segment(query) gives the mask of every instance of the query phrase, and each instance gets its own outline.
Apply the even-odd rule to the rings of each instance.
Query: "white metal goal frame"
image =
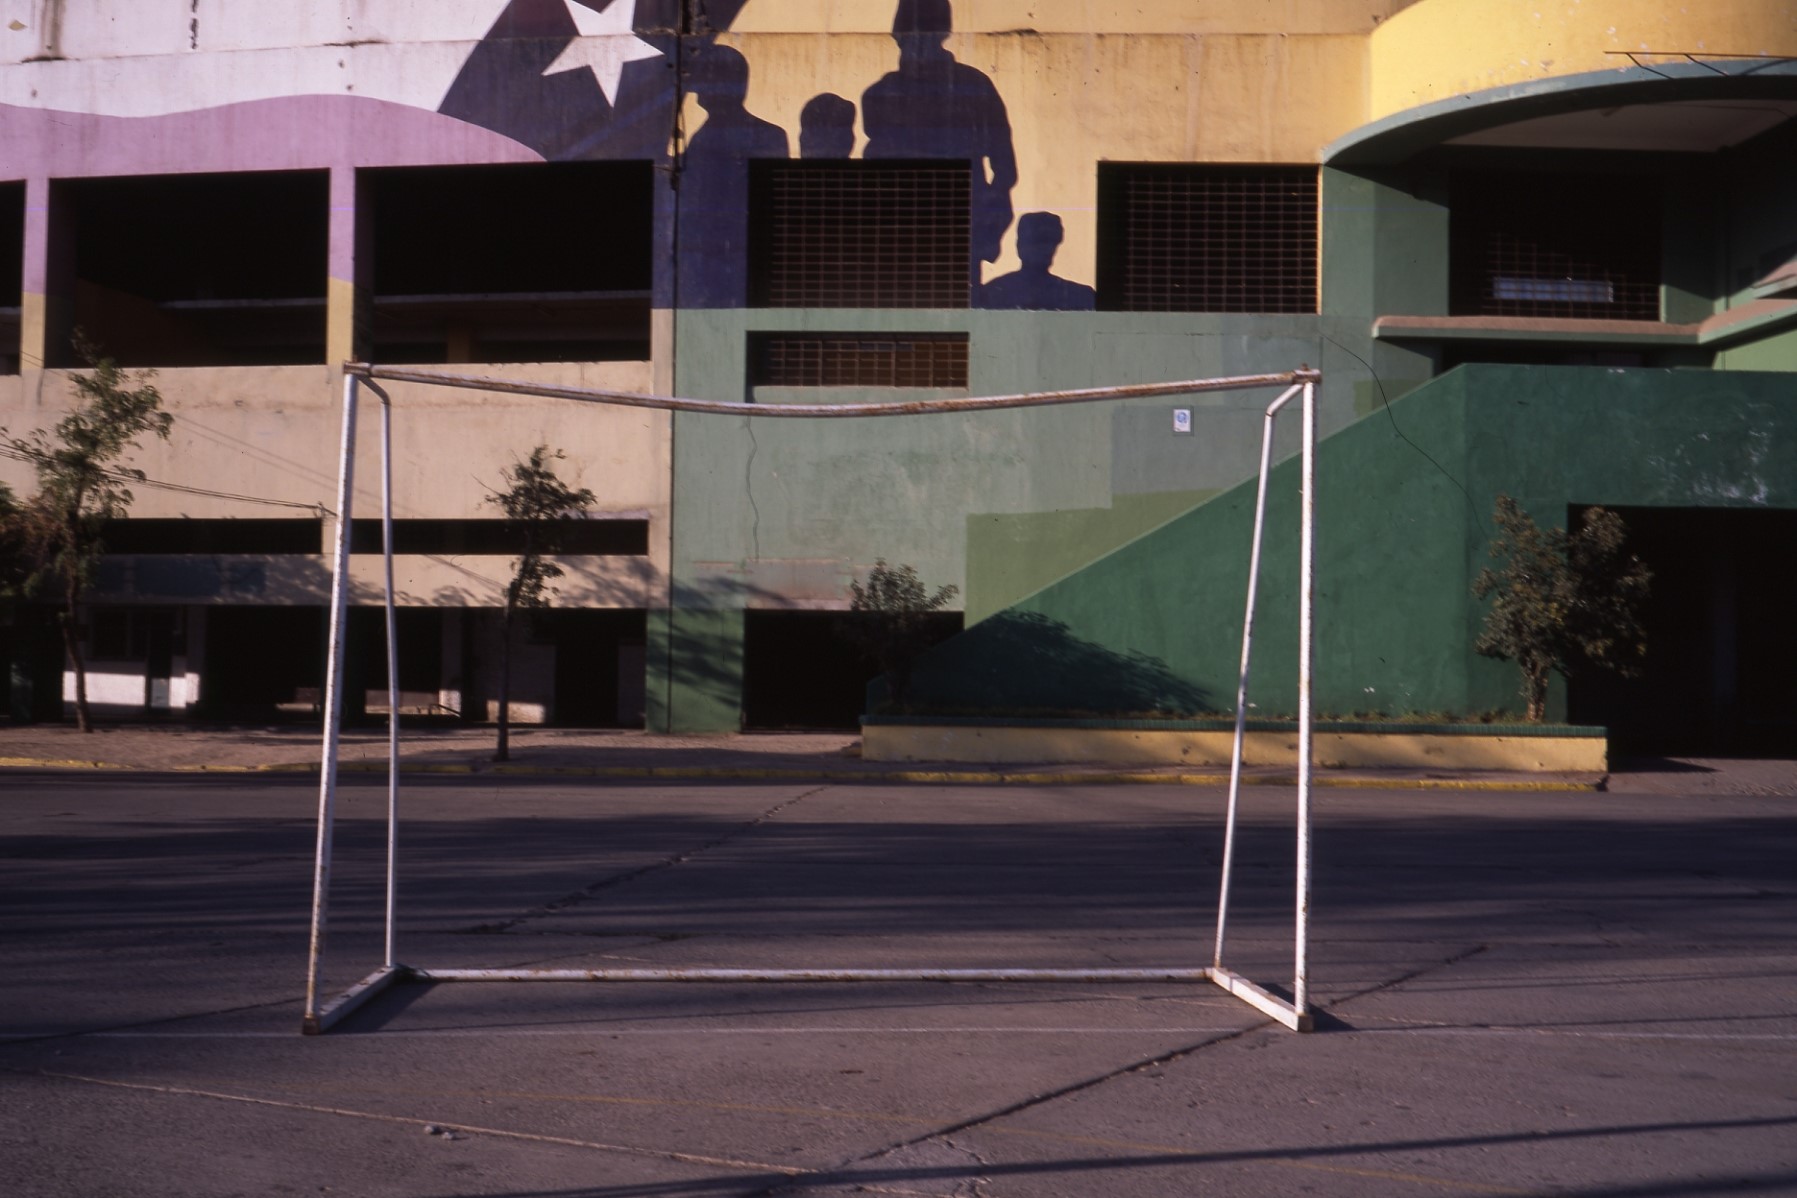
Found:
[[[1316,396],[1322,373],[1307,366],[1276,373],[985,397],[873,403],[752,405],[525,382],[346,362],[335,536],[311,929],[302,1033],[320,1035],[397,981],[537,981],[795,983],[879,981],[1112,983],[1211,982],[1296,1032],[1314,1028],[1308,993],[1308,951],[1311,887],[1312,714]],[[1208,967],[1068,969],[1046,968],[759,969],[689,968],[639,969],[440,968],[401,964],[397,954],[399,799],[399,704],[393,573],[392,401],[380,381],[540,396],[587,403],[756,418],[837,419],[968,412],[1275,387],[1283,388],[1265,411],[1244,621],[1213,960]],[[1261,550],[1276,418],[1298,396],[1302,413],[1299,632],[1299,719],[1294,969],[1289,1001],[1224,965],[1224,959]],[[365,386],[381,399],[380,454],[386,641],[389,688],[387,829],[384,964],[340,995],[320,1003],[319,988],[329,904],[341,722],[349,555],[359,397]]]

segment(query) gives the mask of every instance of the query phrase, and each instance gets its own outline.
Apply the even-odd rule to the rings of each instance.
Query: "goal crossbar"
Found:
[[[1294,1031],[1307,1032],[1315,1027],[1308,1001],[1308,931],[1310,900],[1312,726],[1311,711],[1316,405],[1320,372],[1307,367],[1276,373],[994,396],[875,403],[748,405],[346,362],[337,518],[333,549],[331,605],[309,958],[302,1032],[321,1034],[395,983],[550,981],[697,983],[975,982],[979,983],[1210,982]],[[393,535],[391,398],[379,384],[383,381],[528,395],[587,403],[757,418],[856,418],[982,411],[1274,387],[1283,389],[1265,413],[1245,615],[1214,954],[1210,967],[1072,969],[1036,968],[779,969],[692,968],[636,969],[428,968],[397,961],[397,888],[399,713]],[[1282,408],[1300,396],[1303,424],[1300,551],[1299,720],[1294,976],[1289,1000],[1224,966],[1225,939],[1243,756],[1247,693],[1263,527],[1275,421]],[[319,985],[328,917],[341,721],[349,556],[359,392],[366,385],[381,400],[381,491],[389,696],[385,964],[341,994],[320,1003]]]

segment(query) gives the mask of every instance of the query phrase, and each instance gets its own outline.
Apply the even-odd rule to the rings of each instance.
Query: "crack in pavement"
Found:
[[[747,1194],[743,1198],[778,1198],[782,1195],[800,1196],[821,1186],[854,1183],[855,1169],[932,1142],[948,1143],[949,1137],[1103,1085],[1119,1077],[1178,1062],[1203,1050],[1230,1043],[1267,1028],[1273,1021],[1265,1018],[1240,1029],[1121,1066],[1098,1075],[1066,1085],[948,1125],[869,1152],[832,1168],[778,1182]],[[1449,968],[1488,950],[1488,945],[1480,944],[1352,993],[1331,1004],[1332,1008],[1372,994],[1379,993],[1438,970]]]
[[[528,910],[507,920],[496,921],[456,930],[464,934],[498,934],[507,932],[532,920],[559,913],[584,903],[605,891],[660,871],[677,866],[740,837],[772,819],[788,808],[831,787],[825,783],[781,801],[753,818],[710,840],[630,871],[605,877],[561,898]]]

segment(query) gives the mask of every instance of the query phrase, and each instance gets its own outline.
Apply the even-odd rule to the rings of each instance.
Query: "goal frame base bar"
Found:
[[[874,982],[1010,983],[1106,983],[1211,982],[1297,1033],[1314,1031],[1313,1016],[1231,970],[1222,967],[1059,969],[997,968],[804,969],[682,968],[646,969],[433,968],[397,965],[381,967],[303,1020],[302,1031],[308,1035],[320,1035],[397,982],[556,982],[776,984]]]

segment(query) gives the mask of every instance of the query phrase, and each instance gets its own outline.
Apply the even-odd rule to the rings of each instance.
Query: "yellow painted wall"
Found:
[[[1418,0],[1134,0],[1125,4],[1105,0],[953,0],[955,28],[961,32],[1002,32],[1030,30],[1042,33],[1253,33],[1274,34],[1365,33]],[[886,0],[750,0],[732,25],[738,33],[804,31],[889,33],[895,5]]]
[[[1422,0],[1380,24],[1370,37],[1369,120],[1464,93],[1558,76],[1629,67],[1632,61],[1619,51],[1707,54],[1797,55],[1797,0]]]
[[[1055,273],[1091,285],[1095,252],[1096,161],[1317,162],[1323,146],[1360,124],[1365,92],[1365,39],[1358,34],[1059,35],[1013,34],[955,34],[947,45],[958,61],[988,74],[1006,105],[1020,175],[1012,199],[1016,214],[1047,210],[1062,216],[1066,232]],[[867,33],[757,33],[726,36],[751,65],[747,109],[785,129],[796,154],[801,110],[811,97],[829,91],[858,104],[865,89],[898,65],[897,46],[885,31]],[[1012,227],[1002,259],[986,268],[986,279],[1017,269]],[[685,119],[689,134],[703,127],[703,112],[690,100]],[[857,157],[866,142],[857,125]]]

